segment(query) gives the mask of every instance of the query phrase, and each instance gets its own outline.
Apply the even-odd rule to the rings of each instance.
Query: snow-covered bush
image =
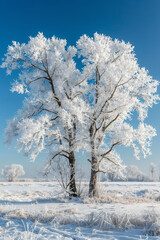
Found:
[[[20,176],[24,175],[25,173],[25,172],[22,165],[18,164],[10,164],[12,165],[7,165],[3,168],[5,169],[2,169],[1,173],[4,177],[8,179],[8,181],[13,181]]]

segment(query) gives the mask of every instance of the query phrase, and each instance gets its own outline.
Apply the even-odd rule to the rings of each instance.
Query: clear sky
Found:
[[[160,80],[160,0],[71,0],[22,0],[0,0],[0,58],[1,60],[7,50],[7,46],[11,44],[12,40],[21,42],[27,42],[29,36],[36,36],[38,32],[43,32],[46,37],[51,37],[54,35],[60,38],[66,38],[69,44],[74,44],[82,34],[86,34],[92,37],[94,32],[102,33],[111,37],[128,42],[135,46],[135,51],[139,64],[149,70],[150,75],[155,79]],[[14,163],[19,163],[23,165],[25,169],[27,177],[31,177],[40,172],[45,158],[45,154],[41,155],[34,163],[30,163],[28,158],[24,157],[23,154],[17,152],[14,146],[10,148],[3,144],[4,140],[4,130],[8,119],[11,119],[22,104],[23,97],[14,93],[10,93],[10,83],[15,75],[6,76],[5,70],[0,69],[0,170],[4,165]],[[157,137],[154,138],[152,144],[152,155],[146,159],[142,159],[138,161],[134,159],[131,149],[124,149],[120,151],[125,164],[136,165],[142,170],[147,172],[149,168],[149,163],[152,161],[160,167],[160,104],[155,106],[149,111],[149,115],[146,121],[157,129]]]

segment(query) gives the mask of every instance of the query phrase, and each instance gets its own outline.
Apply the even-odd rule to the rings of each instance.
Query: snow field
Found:
[[[101,189],[103,193],[99,199],[89,199],[84,191],[82,198],[69,200],[66,196],[63,195],[58,183],[17,183],[0,183],[0,233],[0,240],[45,240],[56,239],[73,240],[92,239],[96,240],[101,239],[115,240],[136,239],[160,239],[160,206],[159,202],[160,196],[159,192],[160,183],[103,183]]]

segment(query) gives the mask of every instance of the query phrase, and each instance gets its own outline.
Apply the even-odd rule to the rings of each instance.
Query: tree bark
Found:
[[[96,130],[95,127],[95,123],[92,123],[89,132],[90,130],[90,136],[91,150],[92,154],[91,165],[91,174],[89,186],[89,197],[97,197],[99,196],[97,184],[97,160],[95,152],[95,151],[94,134]]]
[[[70,171],[70,176],[69,191],[69,196],[72,197],[76,197],[78,196],[77,191],[76,185],[75,174],[75,158],[74,153],[72,150],[69,155],[69,159]]]
[[[91,174],[89,186],[89,197],[98,197],[99,195],[99,193],[97,185],[97,171],[94,170],[94,166],[92,164],[91,173]]]

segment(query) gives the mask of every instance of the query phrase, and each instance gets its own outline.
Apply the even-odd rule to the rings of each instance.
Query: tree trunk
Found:
[[[97,171],[96,171],[93,169],[91,169],[91,174],[89,186],[89,197],[98,197],[99,195],[97,184]]]
[[[90,181],[89,186],[89,197],[98,197],[99,195],[99,193],[97,185],[97,177],[98,171],[97,173],[97,169],[96,165],[97,167],[97,162],[95,156],[92,156],[92,160],[91,173]]]
[[[69,193],[70,197],[76,197],[78,196],[76,187],[75,174],[75,158],[74,153],[72,150],[69,155],[69,159],[70,171],[70,178],[69,189]]]
[[[92,156],[91,163],[91,174],[89,186],[89,197],[97,197],[99,196],[98,192],[97,181],[97,160],[95,152],[94,134],[95,132],[95,123],[92,123],[92,124],[89,131],[90,131],[90,140]]]

